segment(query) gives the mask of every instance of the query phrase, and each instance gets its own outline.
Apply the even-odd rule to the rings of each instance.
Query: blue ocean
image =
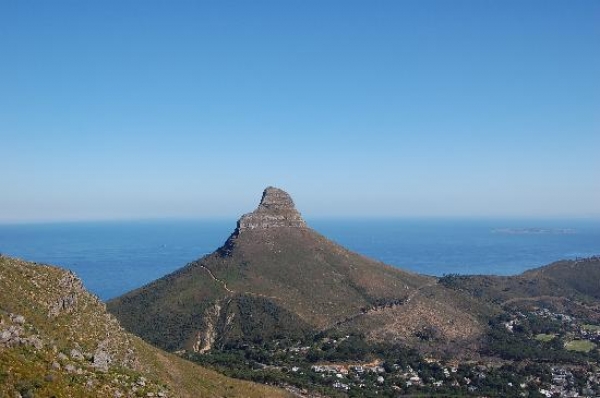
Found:
[[[600,220],[488,220],[440,219],[379,219],[375,220],[325,219],[308,219],[309,225],[323,235],[352,250],[394,266],[421,273],[439,276],[450,273],[511,275],[561,259],[600,255]],[[56,265],[70,269],[80,276],[87,288],[104,300],[112,298],[152,281],[218,248],[235,228],[235,219],[214,220],[171,220],[27,224],[0,225],[0,253],[32,261]]]

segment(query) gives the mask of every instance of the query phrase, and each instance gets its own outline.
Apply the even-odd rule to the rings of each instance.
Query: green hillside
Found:
[[[466,276],[450,275],[441,279],[440,284],[460,292],[467,293],[472,297],[505,308],[526,311],[539,307],[572,314],[581,317],[593,319],[600,319],[598,300],[600,299],[600,258],[595,257],[584,259],[559,261],[549,265],[527,271],[519,275],[502,277],[490,275],[482,276]]]

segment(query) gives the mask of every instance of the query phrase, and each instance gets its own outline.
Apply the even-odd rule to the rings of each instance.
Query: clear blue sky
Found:
[[[0,5],[0,222],[165,217],[231,217],[254,209],[265,186],[273,184],[290,192],[304,216],[381,216],[600,217],[600,1],[391,1],[107,1],[43,1],[3,0]]]

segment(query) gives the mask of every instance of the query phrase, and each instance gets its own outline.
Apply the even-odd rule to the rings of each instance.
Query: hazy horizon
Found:
[[[393,215],[389,216],[381,215],[326,215],[308,216],[302,215],[307,222],[309,229],[313,227],[312,223],[331,222],[405,222],[415,221],[422,222],[450,222],[454,221],[461,222],[480,222],[489,223],[498,222],[498,228],[526,227],[525,226],[533,228],[546,226],[551,223],[558,228],[569,227],[569,222],[582,223],[600,223],[600,217],[578,216],[502,216],[442,215]],[[233,229],[238,219],[244,214],[250,211],[236,215],[173,217],[103,218],[59,219],[25,219],[0,221],[0,225],[6,226],[58,224],[84,224],[153,223],[195,223],[199,222],[216,223],[229,223]]]
[[[329,217],[600,218],[600,23],[600,1],[396,1],[176,2],[101,1],[96,3],[8,1],[0,5],[0,133],[3,152],[0,158],[0,223],[142,219],[235,218],[256,208],[263,189],[272,184],[290,193],[304,218]]]

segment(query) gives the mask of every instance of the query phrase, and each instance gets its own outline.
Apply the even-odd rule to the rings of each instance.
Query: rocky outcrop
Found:
[[[195,342],[193,346],[193,351],[199,353],[204,353],[210,351],[217,337],[216,325],[217,325],[221,312],[221,305],[217,302],[213,306],[208,308],[205,313],[205,321],[206,325],[205,330],[197,333]]]
[[[296,209],[293,201],[289,194],[282,190],[274,187],[269,187],[264,190],[262,198],[258,208],[251,213],[243,215],[238,222],[237,232],[241,233],[246,230],[277,228],[287,227],[288,228],[306,228],[307,226],[301,215]]]
[[[107,372],[112,361],[110,354],[105,350],[107,349],[100,344],[93,356],[93,367],[97,369],[102,372]]]
[[[9,314],[8,322],[5,322],[3,318],[0,318],[0,351],[3,347],[8,348],[23,346],[27,346],[35,348],[36,350],[40,350],[44,347],[44,343],[38,335],[33,335],[31,331],[25,329],[25,318],[21,315]]]
[[[81,280],[71,272],[67,272],[59,281],[58,285],[63,295],[54,301],[49,307],[48,317],[55,317],[62,313],[72,313],[77,303],[77,298],[84,290]]]

